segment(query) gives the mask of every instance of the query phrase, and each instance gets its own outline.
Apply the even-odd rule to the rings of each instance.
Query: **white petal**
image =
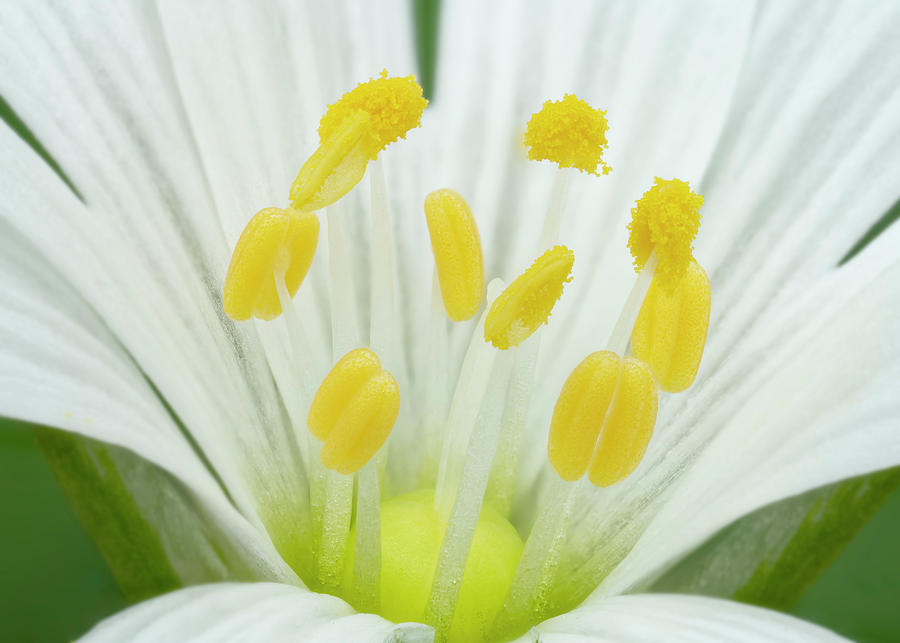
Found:
[[[232,324],[222,313],[220,292],[229,251],[209,190],[210,186],[175,83],[158,16],[152,4],[134,3],[94,12],[88,5],[4,3],[0,23],[0,82],[4,96],[26,121],[85,198],[80,204],[16,136],[3,127],[0,190],[11,197],[0,206],[0,216],[30,242],[102,318],[116,338],[165,399],[216,470],[237,506],[253,524],[264,524],[284,553],[294,540],[306,509],[307,492],[298,449],[253,326]]]
[[[30,244],[0,222],[0,347],[0,408],[5,416],[61,428],[130,449],[141,458],[113,456],[118,476],[161,542],[171,566],[183,583],[228,577],[237,570],[248,577],[300,582],[274,549],[267,535],[240,515],[207,470],[130,357],[80,297],[68,289],[64,278],[51,269]]]
[[[695,596],[646,594],[642,595],[629,595],[591,601],[571,612],[549,620],[535,627],[532,632],[518,639],[517,643],[540,641],[544,643],[583,643],[604,641],[622,643],[654,642],[717,643],[722,641],[754,643],[758,641],[797,643],[804,641],[819,642],[845,640],[826,629],[774,611],[728,601]]]
[[[227,584],[223,583],[189,588],[147,601],[110,618],[96,626],[80,640],[90,643],[115,642],[191,641],[247,642],[307,641],[311,643],[341,643],[348,641],[363,643],[424,643],[433,639],[432,629],[418,623],[397,625],[371,614],[357,614],[340,599],[290,586],[271,583],[249,584]]]

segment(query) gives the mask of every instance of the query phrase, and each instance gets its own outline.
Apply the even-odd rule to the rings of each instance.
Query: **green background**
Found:
[[[2,640],[48,642],[71,640],[102,618],[127,605],[99,553],[70,510],[27,425],[0,419],[0,580],[0,625],[3,629]],[[855,640],[870,642],[900,641],[900,490],[894,492],[885,504],[791,610],[793,614],[821,624]],[[439,3],[432,0],[414,0],[422,85],[432,94]],[[0,97],[0,117],[12,124],[52,165],[52,161]],[[895,206],[853,250],[856,251],[898,218],[900,209]]]

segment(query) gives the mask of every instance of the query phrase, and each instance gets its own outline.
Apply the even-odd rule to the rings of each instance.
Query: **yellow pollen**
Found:
[[[419,126],[427,100],[422,97],[422,90],[413,77],[388,77],[384,70],[380,77],[360,84],[329,107],[320,122],[319,131],[320,145],[302,167],[289,191],[293,207],[299,210],[313,211],[334,203],[348,192],[362,179],[369,161],[377,158],[379,152],[391,143],[405,136],[410,129]]]
[[[637,202],[631,211],[632,219],[628,226],[630,232],[628,244],[633,256],[636,272],[642,270],[651,253],[655,253],[658,260],[656,271],[665,287],[670,288],[676,283],[692,259],[693,242],[699,229],[701,216],[698,212],[704,201],[702,196],[691,191],[689,183],[676,179],[666,180],[656,177],[654,184]]]
[[[482,251],[477,225],[469,207],[461,195],[451,189],[439,189],[427,195],[424,206],[444,306],[449,318],[454,321],[463,321],[471,318],[480,307],[484,291],[484,267]]]
[[[566,94],[561,100],[545,102],[540,110],[533,114],[526,127],[524,139],[529,160],[549,160],[561,167],[570,167],[596,175],[607,174],[613,169],[602,160],[608,143],[606,136],[608,126],[605,111],[599,110],[572,94]]]
[[[642,306],[632,334],[631,347],[633,354],[648,363],[653,370],[662,390],[673,393],[681,392],[689,387],[695,379],[704,350],[709,321],[711,298],[709,279],[702,267],[695,261],[691,261],[680,280],[671,291],[660,287],[655,278],[652,283]]]
[[[321,120],[318,132],[322,142],[328,141],[341,131],[347,118],[360,111],[367,113],[370,118],[369,129],[376,145],[371,151],[371,159],[375,159],[378,152],[390,144],[405,136],[408,131],[420,125],[422,114],[428,102],[423,96],[423,90],[412,75],[404,77],[389,77],[384,69],[379,77],[360,84],[331,105]]]
[[[551,465],[561,478],[568,481],[578,480],[588,471],[590,481],[597,486],[609,486],[626,478],[639,464],[649,443],[655,423],[657,404],[657,389],[649,365],[633,357],[622,359],[611,351],[598,351],[587,356],[569,375],[554,408],[548,442],[548,454]]]
[[[400,392],[394,377],[382,368],[376,355],[370,349],[360,348],[349,352],[337,362],[321,384],[313,400],[307,419],[309,430],[316,438],[324,442],[320,457],[324,466],[343,474],[350,474],[362,468],[385,443],[398,416],[400,405]]]
[[[567,247],[558,245],[543,254],[521,275],[512,282],[494,301],[486,317],[484,335],[485,339],[495,347],[504,350],[516,346],[528,338],[543,324],[547,323],[554,306],[562,295],[564,284],[571,281],[571,273],[574,262],[574,253]]]
[[[269,321],[280,315],[282,311],[276,287],[276,279],[283,278],[290,296],[296,294],[312,263],[317,245],[319,226],[318,218],[313,214],[271,207],[259,211],[248,223],[236,244],[226,276],[223,296],[225,313],[234,321],[243,321],[254,317]]]

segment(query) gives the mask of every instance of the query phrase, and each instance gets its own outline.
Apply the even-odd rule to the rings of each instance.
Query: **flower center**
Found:
[[[448,523],[435,508],[433,490],[423,490],[394,497],[381,505],[381,603],[379,613],[393,622],[424,621],[436,567]],[[508,520],[487,505],[480,513],[459,587],[459,596],[448,634],[449,642],[470,643],[483,640],[502,606],[523,548],[521,537]],[[342,592],[345,596],[353,596],[353,575],[355,526],[351,531]]]
[[[684,391],[696,377],[705,341],[710,302],[709,280],[692,255],[703,200],[683,181],[658,179],[633,208],[629,242],[638,276],[606,346],[596,348],[569,374],[554,408],[548,439],[548,461],[554,473],[538,508],[510,523],[521,441],[537,379],[541,332],[573,276],[574,253],[558,240],[568,177],[575,169],[601,177],[612,170],[603,158],[608,126],[605,113],[572,95],[547,103],[529,120],[524,137],[529,159],[555,162],[558,170],[532,264],[508,285],[496,278],[485,287],[484,260],[475,217],[462,195],[451,189],[433,190],[423,201],[434,261],[431,313],[426,331],[428,371],[422,395],[411,395],[403,374],[404,356],[392,340],[395,327],[393,242],[380,151],[419,124],[426,102],[413,78],[389,78],[384,71],[379,78],[363,83],[329,107],[319,126],[320,145],[303,165],[291,188],[288,209],[266,208],[252,218],[237,243],[224,285],[224,311],[234,320],[282,318],[294,370],[287,385],[279,381],[309,481],[313,568],[303,579],[314,590],[340,595],[359,610],[379,613],[393,621],[421,621],[434,626],[437,641],[479,641],[509,638],[554,612],[549,597],[555,586],[566,584],[558,573],[577,490],[589,483],[601,488],[624,481],[640,464],[654,432],[659,392]],[[329,371],[316,390],[308,334],[309,311],[299,312],[292,301],[313,261],[319,233],[317,210],[327,206],[332,351]],[[360,336],[343,212],[336,203],[360,182],[371,160],[371,319],[368,343]],[[462,364],[449,363],[448,323],[474,319]],[[420,466],[419,484],[391,488],[390,464],[401,455]],[[384,445],[397,429],[416,438],[405,445],[424,445],[420,452],[387,455]],[[459,369],[454,386],[448,378]]]

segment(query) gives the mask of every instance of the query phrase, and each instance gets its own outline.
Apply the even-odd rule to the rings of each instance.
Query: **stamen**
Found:
[[[491,640],[509,640],[520,634],[526,624],[540,621],[545,618],[548,599],[556,574],[567,532],[574,504],[585,484],[585,477],[573,485],[557,477],[551,482],[538,515],[529,534],[518,563],[503,606],[491,629]]]
[[[360,471],[358,476],[356,514],[356,531],[354,544],[353,571],[353,604],[359,611],[376,612],[380,605],[381,553],[381,505],[379,475],[377,463],[373,458]]]
[[[466,460],[452,512],[443,541],[438,559],[428,604],[425,613],[425,620],[434,626],[440,641],[449,631],[459,594],[469,552],[481,511],[492,465],[498,444],[502,416],[513,356],[505,353],[496,361],[490,381],[490,386],[479,411],[476,428],[471,434]]]
[[[488,496],[490,503],[501,515],[509,516],[514,498],[521,439],[528,415],[535,378],[535,372],[542,336],[538,334],[530,341],[516,349],[515,360],[507,394],[499,445],[489,483]]]
[[[334,204],[328,210],[327,238],[329,251],[330,297],[332,332],[332,361],[336,359],[360,343],[358,320],[359,316],[350,256],[350,245],[347,238],[340,204]]]
[[[634,324],[647,293],[653,281],[658,262],[655,253],[652,253],[635,280],[607,342],[607,349],[618,354],[625,354]]]
[[[290,413],[309,477],[310,491],[313,505],[321,505],[323,489],[321,464],[314,460],[314,450],[310,434],[302,428],[302,417],[314,394],[313,367],[310,357],[312,353],[304,318],[297,314],[287,289],[283,274],[279,273],[276,277],[276,289],[282,309],[289,342],[289,359],[293,367],[293,374],[295,378],[292,389],[297,393],[286,397],[285,402],[289,409]]]
[[[561,479],[553,484],[528,537],[502,612],[494,626],[493,635],[508,638],[521,624],[543,618],[550,589],[556,575],[561,551],[566,539],[573,503],[585,481],[584,475],[587,470],[590,482],[598,486],[609,486],[627,477],[639,464],[648,445],[655,422],[657,405],[657,390],[649,365],[633,357],[623,359],[609,351],[597,351],[584,359],[567,378],[554,409],[548,445],[549,460]]]
[[[423,90],[412,75],[404,77],[388,77],[388,71],[383,69],[379,77],[359,84],[330,106],[321,120],[318,132],[321,140],[328,140],[342,129],[345,118],[359,111],[367,112],[371,120],[371,132],[377,146],[370,157],[374,160],[378,152],[399,139],[405,138],[406,132],[420,125],[422,113],[429,102],[423,97]]]
[[[429,193],[425,200],[425,212],[444,305],[448,317],[454,321],[464,321],[474,316],[480,306],[484,292],[484,267],[481,244],[476,223],[469,207],[461,195],[451,189],[440,189]]]
[[[599,440],[593,454],[588,474],[590,480],[594,485],[602,487],[609,486],[621,481],[633,472],[641,461],[652,436],[657,414],[657,387],[650,367],[643,361],[633,357],[627,357],[622,361],[614,397],[600,434]]]
[[[383,161],[375,160],[370,174],[371,206],[371,235],[372,241],[370,269],[371,277],[371,315],[369,344],[373,351],[383,356],[388,366],[392,367],[394,359],[394,333],[395,329],[394,288],[394,268],[393,241],[384,172]]]
[[[447,515],[452,507],[461,473],[462,463],[470,435],[489,384],[491,370],[499,353],[481,339],[489,312],[481,315],[478,326],[473,333],[460,370],[446,422],[444,439],[436,483],[435,506],[441,515]],[[488,299],[493,302],[504,285],[500,279],[493,279],[488,286]]]
[[[376,146],[370,132],[370,116],[366,113],[361,111],[347,116],[342,128],[329,139],[323,141],[301,168],[290,190],[290,199],[294,208],[306,211],[318,210],[337,201],[357,185],[364,175],[371,152]]]
[[[608,144],[606,134],[608,127],[605,111],[598,110],[572,94],[567,94],[559,101],[545,101],[540,111],[533,114],[527,125],[524,139],[529,160],[549,160],[561,167],[577,168],[581,171],[597,175],[607,174],[613,169],[603,161],[603,155]]]
[[[399,412],[400,402],[399,388],[393,376],[382,368],[377,356],[369,349],[359,348],[348,353],[333,367],[320,386],[313,400],[308,417],[308,425],[311,433],[324,443],[320,458],[326,467],[344,474],[354,473],[370,460],[387,439]]]
[[[307,332],[302,318],[295,310],[283,273],[279,272],[275,277],[276,290],[283,314],[283,318],[286,325],[290,349],[290,360],[295,368],[294,372],[296,379],[295,385],[300,393],[299,398],[302,404],[309,404],[314,391],[312,368],[308,357],[311,353],[310,345]]]
[[[651,437],[657,411],[657,388],[650,367],[640,359],[629,357],[623,359],[609,351],[597,351],[584,359],[567,378],[554,409],[548,443],[548,452],[551,465],[562,479],[572,481],[580,479],[588,469],[591,482],[598,486],[609,486],[627,477],[637,466],[642,458]]]
[[[376,159],[370,174],[371,233],[372,242],[370,267],[371,281],[371,303],[369,343],[374,352],[381,354],[388,365],[394,364],[394,268],[393,245],[383,161]],[[372,612],[378,610],[380,603],[381,553],[381,506],[379,468],[386,460],[387,449],[381,449],[378,458],[370,460],[359,472],[356,499],[356,525],[353,564],[353,594],[354,606],[361,611]]]
[[[320,145],[301,169],[291,188],[290,196],[293,206],[299,210],[313,211],[334,203],[353,188],[363,178],[368,160],[374,160],[380,151],[399,138],[404,138],[408,130],[419,126],[422,113],[428,101],[422,97],[422,89],[412,76],[388,78],[385,70],[380,77],[360,84],[329,107],[319,124]]]
[[[562,295],[564,284],[571,281],[571,272],[574,262],[574,253],[567,247],[559,245],[545,252],[496,299],[489,310],[485,323],[484,338],[498,349],[505,350],[518,345],[533,334],[541,325],[547,323],[554,306]]]
[[[633,256],[636,271],[640,273],[651,254],[655,254],[658,260],[657,273],[663,286],[672,288],[692,260],[693,242],[699,228],[701,216],[699,210],[704,201],[702,196],[691,191],[688,183],[677,179],[665,180],[656,177],[653,186],[639,199],[631,210],[632,220],[628,226],[630,233],[628,244]]]
[[[282,308],[276,288],[276,274],[282,274],[289,294],[293,298],[310,268],[317,245],[319,225],[317,217],[313,214],[271,207],[261,210],[251,218],[241,235],[235,247],[225,280],[224,293],[224,311],[234,321],[243,321],[254,317],[265,320],[273,319],[281,314]]]
[[[560,229],[570,174],[570,170],[559,168],[556,172],[544,220],[537,250],[542,251],[552,247],[558,243]]]
[[[324,502],[320,508],[317,504],[323,494],[314,495],[314,527],[322,526],[318,562],[318,579],[322,590],[335,591],[342,578],[348,535],[352,520],[354,478],[335,471],[324,469],[321,453],[312,472],[318,488],[325,488]],[[350,251],[343,225],[343,219],[339,204],[334,204],[328,210],[328,232],[332,342],[332,360],[336,360],[354,346],[359,346],[358,313],[349,255]]]
[[[317,561],[317,578],[320,591],[336,592],[340,585],[342,577],[352,516],[352,502],[354,483],[354,476],[342,474],[332,470],[324,470],[324,479],[325,485],[324,504],[322,508],[321,527]],[[314,528],[320,527],[315,523]],[[322,466],[320,461],[317,466]]]
[[[365,465],[384,444],[396,420],[400,405],[399,388],[391,374],[383,370],[377,357],[368,349],[361,348],[350,352],[337,363],[326,377],[313,399],[308,418],[309,431],[324,443],[320,456],[322,464],[332,470],[326,478],[326,492],[318,566],[318,579],[322,588],[334,591],[339,585],[343,572],[344,560],[352,510],[353,478],[352,474]]]
[[[597,439],[611,405],[619,378],[620,366],[620,356],[608,351],[598,351],[589,355],[574,369],[565,382],[555,405],[550,427],[548,450],[550,463],[563,480],[574,481],[582,477],[588,468]]]
[[[711,300],[710,284],[707,274],[697,262],[692,260],[671,292],[664,288],[654,279],[635,323],[631,341],[631,350],[634,355],[648,363],[653,370],[661,389],[673,393],[681,392],[689,387],[695,379],[704,350],[709,320]]]
[[[435,472],[441,457],[441,440],[448,417],[449,396],[448,391],[448,335],[446,317],[441,295],[438,274],[434,269],[430,311],[428,347],[430,371],[425,383],[425,396],[424,429],[426,446],[419,473],[419,482],[423,487],[435,483]]]

